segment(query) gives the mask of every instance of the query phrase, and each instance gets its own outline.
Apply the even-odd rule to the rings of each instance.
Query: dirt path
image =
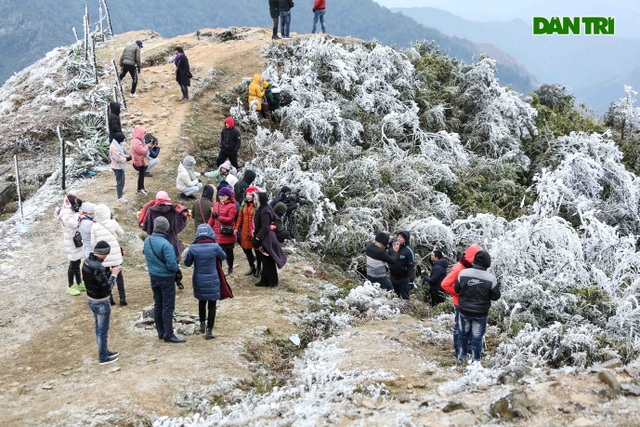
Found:
[[[165,190],[176,201],[175,174],[178,163],[189,151],[189,141],[183,138],[181,126],[198,102],[179,104],[180,92],[173,73],[174,67],[171,63],[143,69],[137,99],[127,99],[130,108],[122,114],[128,138],[134,124],[142,124],[161,140],[161,162],[145,184],[150,193],[147,199],[136,195],[135,171],[129,168],[124,195],[131,201],[124,206],[115,202],[115,179],[107,169],[77,193],[83,199],[107,204],[125,230],[125,278],[129,307],[113,307],[109,346],[121,353],[119,362],[104,367],[98,366],[93,321],[84,296],[70,297],[65,294],[66,265],[59,225],[46,216],[17,242],[10,254],[2,254],[4,282],[0,286],[3,297],[0,303],[0,421],[0,425],[86,424],[88,419],[130,420],[131,414],[138,414],[143,419],[152,414],[178,416],[180,409],[172,399],[195,388],[220,386],[252,375],[242,354],[246,340],[260,338],[265,332],[285,336],[295,329],[289,311],[306,305],[306,295],[288,292],[285,286],[275,290],[253,287],[254,278],[244,278],[246,262],[241,251],[236,249],[236,273],[230,278],[236,297],[219,305],[214,341],[205,341],[201,335],[190,337],[185,345],[171,345],[158,340],[154,331],[133,327],[144,309],[153,303],[141,249],[143,236],[136,225],[135,212],[160,189]],[[122,47],[131,40],[144,39],[143,56],[183,44],[192,66],[203,72],[224,63],[225,77],[222,86],[213,89],[223,91],[265,67],[258,50],[271,40],[268,31],[253,29],[246,34],[246,39],[221,42],[197,39],[192,34],[173,39],[149,38],[149,32],[125,33],[99,51],[100,60],[117,59]],[[184,268],[186,289],[177,295],[176,311],[197,314],[197,304],[190,289],[191,270]],[[294,256],[280,278],[289,288],[314,281],[303,277]],[[182,244],[189,244],[194,231],[192,223],[181,235]],[[222,115],[210,119],[222,123]]]

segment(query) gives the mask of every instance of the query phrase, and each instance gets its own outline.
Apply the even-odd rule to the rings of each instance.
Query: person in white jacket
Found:
[[[94,224],[95,205],[90,202],[84,201],[80,207],[79,228],[79,232],[81,233],[83,245],[83,256],[85,260],[89,257],[90,253],[93,252],[93,246],[91,242],[91,231]]]
[[[202,184],[198,178],[201,175],[193,170],[194,165],[195,167],[196,162],[193,156],[187,155],[178,167],[178,172],[176,180],[176,189],[181,192],[180,198],[187,200],[194,200],[197,198],[193,195],[202,189]]]
[[[73,239],[79,227],[79,216],[78,212],[83,201],[70,194],[65,198],[64,203],[58,206],[55,211],[54,216],[60,223],[62,229],[64,246],[69,261],[68,274],[68,283],[67,294],[75,296],[79,295],[85,289],[81,279],[80,263],[83,258],[83,245],[76,247]]]
[[[120,266],[123,264],[123,252],[118,240],[124,236],[124,231],[116,220],[111,218],[111,211],[109,207],[103,204],[100,204],[95,207],[94,224],[91,230],[91,242],[94,247],[99,241],[104,241],[108,243],[111,249],[109,254],[101,264],[107,269],[107,274],[110,274],[111,267]],[[117,276],[116,283],[118,291],[120,306],[127,306],[123,275],[121,270]],[[111,295],[111,306],[116,304]]]

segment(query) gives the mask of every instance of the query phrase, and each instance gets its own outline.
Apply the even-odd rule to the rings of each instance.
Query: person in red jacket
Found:
[[[146,195],[149,193],[144,186],[144,181],[146,169],[145,160],[149,146],[145,143],[144,139],[146,132],[145,128],[141,126],[135,126],[133,132],[133,137],[131,142],[130,151],[133,157],[133,167],[138,171],[137,194]]]
[[[474,244],[467,248],[461,257],[459,262],[454,265],[449,273],[442,281],[441,286],[444,291],[452,295],[455,312],[455,317],[453,335],[453,343],[455,352],[457,358],[459,347],[458,343],[459,339],[459,328],[458,326],[460,314],[459,307],[458,294],[455,292],[454,287],[461,271],[467,268],[471,268],[476,253],[482,250],[480,246]]]
[[[237,238],[234,231],[237,208],[235,202],[234,194],[232,189],[228,187],[222,187],[218,193],[218,201],[214,203],[208,223],[214,230],[218,243],[227,256],[228,271],[227,275],[231,275],[233,270],[234,256],[233,251]]]
[[[314,14],[312,33],[315,33],[316,31],[318,20],[320,21],[322,33],[326,33],[324,21],[325,10],[326,6],[326,0],[315,0],[312,10]]]

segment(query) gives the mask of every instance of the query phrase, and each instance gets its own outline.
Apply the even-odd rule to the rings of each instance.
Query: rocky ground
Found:
[[[244,277],[245,261],[240,251],[236,250],[236,271],[230,279],[236,298],[220,302],[214,341],[205,341],[201,335],[187,334],[186,345],[169,345],[157,339],[153,330],[141,322],[143,310],[153,303],[141,248],[143,236],[136,224],[136,211],[159,190],[165,190],[176,200],[175,173],[179,160],[194,149],[182,126],[195,114],[207,111],[205,127],[216,129],[210,139],[215,143],[224,115],[211,107],[214,92],[223,92],[265,67],[260,48],[271,42],[269,29],[238,29],[235,37],[218,37],[224,30],[211,30],[211,35],[199,40],[192,34],[168,40],[148,32],[126,33],[99,48],[99,60],[105,62],[118,57],[124,45],[136,39],[144,40],[143,58],[159,57],[182,44],[199,78],[212,68],[225,71],[214,87],[205,88],[201,97],[189,103],[179,104],[180,92],[174,79],[173,64],[161,61],[142,70],[138,99],[126,99],[130,107],[122,114],[125,129],[141,124],[158,137],[162,145],[161,162],[146,183],[150,197],[135,196],[135,174],[129,169],[125,193],[130,204],[115,203],[115,179],[107,168],[94,178],[74,185],[79,198],[108,204],[125,230],[125,277],[129,306],[113,308],[109,345],[121,353],[119,361],[107,366],[98,366],[92,317],[84,296],[72,297],[65,294],[67,265],[58,224],[52,220],[54,206],[64,198],[64,193],[48,184],[25,205],[28,230],[19,233],[13,218],[2,224],[0,243],[0,425],[149,425],[159,418],[158,424],[177,425],[195,421],[191,413],[216,414],[213,404],[221,404],[220,425],[520,425],[627,426],[640,425],[639,368],[614,362],[588,371],[515,369],[496,373],[490,367],[457,365],[451,354],[448,329],[452,316],[424,317],[420,302],[403,308],[403,313],[382,321],[364,317],[319,343],[320,353],[330,354],[330,381],[306,384],[302,377],[298,397],[280,398],[277,410],[241,403],[252,389],[269,402],[277,392],[296,386],[291,354],[309,358],[311,353],[277,353],[274,341],[285,349],[290,335],[300,332],[299,319],[314,309],[310,306],[331,283],[342,284],[347,278],[314,256],[289,247],[289,263],[281,272],[281,284],[277,289],[254,288],[254,279]],[[187,320],[197,313],[197,304],[190,290],[190,269],[185,269],[185,290],[177,293],[176,309],[184,333],[192,332]],[[329,392],[347,380],[361,383],[342,398]],[[192,224],[180,236],[184,244],[190,243],[194,232]]]

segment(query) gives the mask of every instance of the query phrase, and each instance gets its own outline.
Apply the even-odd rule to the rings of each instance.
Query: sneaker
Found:
[[[75,296],[80,295],[81,292],[79,291],[75,285],[68,287],[66,293],[69,295]]]
[[[146,195],[150,194],[149,193],[149,191],[145,189],[140,190]]]
[[[99,365],[104,365],[112,363],[118,360],[118,356],[117,355],[115,356],[108,356],[108,358],[103,361],[99,361]]]
[[[132,98],[137,98],[137,94],[133,93],[131,93],[130,96]]]
[[[127,199],[123,197],[120,198],[116,200],[119,202],[122,203],[128,203],[128,199]]]
[[[142,189],[137,191],[137,194],[142,195],[148,195],[149,192],[145,189]]]
[[[145,177],[153,177],[153,175],[149,172],[145,172]]]
[[[113,351],[109,351],[109,357],[117,357],[119,356],[119,352],[117,351],[111,352]]]
[[[73,286],[75,286],[77,290],[82,291],[86,291],[86,288],[83,282],[80,283]]]

